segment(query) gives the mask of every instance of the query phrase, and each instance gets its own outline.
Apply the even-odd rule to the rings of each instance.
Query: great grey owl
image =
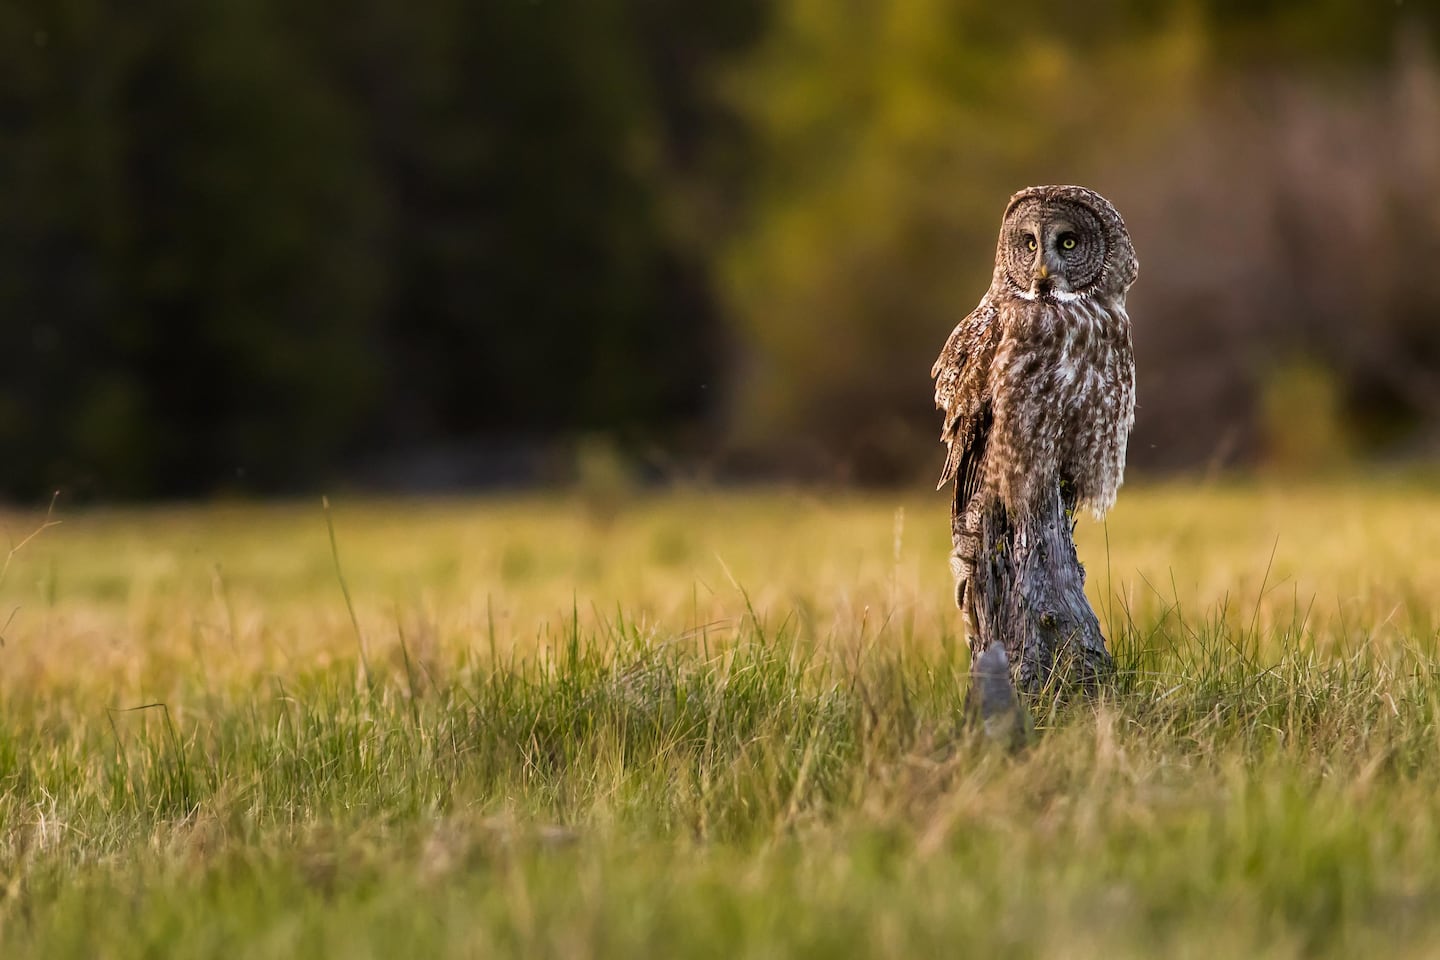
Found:
[[[1058,481],[1067,508],[1090,507],[1098,517],[1112,505],[1122,480],[1127,441],[1133,423],[1135,392],[1133,353],[1124,296],[1138,274],[1138,264],[1128,231],[1116,209],[1099,194],[1079,186],[1037,186],[1011,196],[1002,220],[992,284],[976,308],[953,330],[933,368],[936,406],[944,413],[942,437],[949,449],[939,486],[955,480],[952,522],[956,598],[973,633],[973,603],[967,603],[967,587],[976,567],[981,516],[997,500],[1012,518],[1023,516]]]

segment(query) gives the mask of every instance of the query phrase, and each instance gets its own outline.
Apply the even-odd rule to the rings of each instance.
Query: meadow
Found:
[[[995,748],[963,721],[967,652],[950,596],[944,496],[770,492],[335,502],[68,511],[9,556],[0,588],[0,956],[29,957],[814,957],[1433,956],[1440,952],[1440,494],[1433,483],[1395,481],[1129,486],[1105,524],[1083,519],[1077,535],[1090,591],[1120,669],[1097,702],[1034,704],[1036,735],[1018,754]],[[0,516],[12,547],[41,526],[42,513]]]

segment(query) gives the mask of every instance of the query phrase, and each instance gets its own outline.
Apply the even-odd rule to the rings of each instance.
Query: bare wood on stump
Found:
[[[986,653],[997,645],[1004,653],[1015,690],[1034,695],[1053,683],[1090,690],[1114,668],[1098,620],[1084,593],[1084,572],[1073,541],[1074,520],[1058,485],[1052,485],[1048,495],[1028,516],[1010,517],[1001,502],[992,499],[982,512],[979,552],[964,604],[974,673],[973,690],[982,678],[979,666]],[[963,504],[952,514],[952,535],[958,542]],[[994,652],[985,662],[995,664],[998,655]],[[986,703],[978,704],[988,721]]]

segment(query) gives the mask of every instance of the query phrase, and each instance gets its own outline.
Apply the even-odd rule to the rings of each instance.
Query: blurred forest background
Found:
[[[1415,460],[1440,452],[1440,17],[1433,6],[1378,0],[1039,3],[1031,0],[410,0],[9,0],[0,7],[0,496],[41,499],[57,487],[80,499],[298,491],[323,484],[418,490],[565,480],[588,470],[707,480],[787,477],[828,482],[909,483],[934,476],[941,460],[927,370],[949,331],[985,291],[1004,200],[1030,182],[1083,182],[1109,196],[1129,222],[1142,263],[1131,301],[1141,383],[1131,471],[1203,471],[1233,466],[1317,469],[1348,461]]]

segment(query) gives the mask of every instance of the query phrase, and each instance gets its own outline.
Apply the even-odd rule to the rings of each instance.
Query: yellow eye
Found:
[[[1037,250],[1037,240],[1032,236],[1027,236],[1026,245],[1028,250],[1033,251]]]
[[[1065,250],[1071,250],[1075,248],[1077,243],[1076,239],[1072,236],[1067,236],[1061,240],[1061,247]]]

